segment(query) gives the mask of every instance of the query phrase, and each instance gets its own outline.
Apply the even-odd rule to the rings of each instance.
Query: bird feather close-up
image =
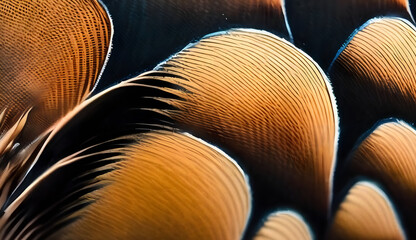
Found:
[[[412,12],[416,7],[414,0],[210,0],[0,0],[0,239],[288,239],[416,239],[416,101],[416,28]]]

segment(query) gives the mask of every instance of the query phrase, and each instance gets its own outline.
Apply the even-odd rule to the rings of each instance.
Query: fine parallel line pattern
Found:
[[[416,233],[412,227],[416,222],[414,201],[416,198],[416,131],[409,125],[404,122],[398,121],[389,121],[377,126],[354,150],[349,156],[346,168],[349,172],[349,176],[365,176],[382,183],[390,197],[397,203],[397,208],[404,220],[404,224],[409,233],[416,237]]]
[[[36,1],[25,0],[21,1],[1,1],[0,6],[0,77],[0,105],[2,109],[7,108],[5,116],[5,122],[0,131],[5,131],[12,126],[19,116],[30,108],[32,108],[26,127],[22,134],[26,143],[33,141],[39,134],[47,129],[57,120],[86,98],[89,93],[93,88],[108,54],[112,30],[109,17],[104,9],[97,0],[70,0]]]
[[[269,215],[263,225],[259,230],[253,240],[277,240],[279,239],[284,240],[311,240],[313,239],[311,231],[309,227],[305,222],[301,216],[295,212],[291,211],[278,211]]]
[[[120,160],[112,166],[115,170],[100,177],[101,181],[108,181],[108,185],[103,188],[88,194],[85,198],[96,199],[93,203],[77,213],[81,218],[54,235],[60,239],[113,239],[117,238],[128,239],[240,239],[244,230],[250,212],[251,204],[250,191],[247,180],[239,166],[223,153],[191,135],[162,131],[155,131],[139,135],[136,142],[116,150],[121,153]]]
[[[329,75],[336,95],[340,113],[341,125],[345,127],[345,136],[341,136],[341,141],[346,141],[339,151],[348,152],[358,137],[373,126],[378,120],[391,117],[402,119],[410,123],[416,122],[416,71],[414,67],[416,63],[416,34],[415,27],[409,21],[399,18],[379,18],[370,20],[359,29],[344,45],[339,51],[339,55],[334,60],[329,71]]]
[[[247,29],[237,29],[209,35],[175,55],[151,71],[129,81],[140,83],[158,80],[180,86],[184,90],[164,87],[163,90],[179,95],[179,100],[171,99],[161,100],[175,107],[174,111],[166,111],[167,115],[176,121],[178,127],[186,130],[224,149],[239,162],[251,177],[253,187],[264,193],[264,197],[272,202],[288,201],[321,215],[325,215],[330,199],[332,171],[336,146],[338,122],[334,99],[326,77],[314,62],[290,43],[267,32]]]
[[[371,182],[362,181],[355,184],[350,190],[336,212],[328,229],[327,239],[406,239],[406,238],[394,208],[388,197],[381,189]]]

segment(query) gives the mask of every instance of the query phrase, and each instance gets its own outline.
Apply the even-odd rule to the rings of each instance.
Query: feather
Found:
[[[0,109],[7,109],[4,115],[4,123],[1,128],[0,133],[9,130],[21,115],[30,108],[32,109],[21,135],[22,147],[34,140],[55,122],[87,97],[99,76],[109,51],[110,40],[112,32],[110,19],[104,9],[97,0],[62,0],[40,1],[22,0],[24,1],[0,1]]]
[[[128,136],[85,149],[58,162],[50,168],[26,190],[18,200],[5,211],[9,218],[5,230],[6,236],[10,238],[51,239],[192,239],[239,239],[243,233],[250,212],[251,198],[247,179],[239,166],[221,151],[192,136],[168,131],[152,131],[133,136]],[[103,150],[97,151],[96,146]]]
[[[306,224],[301,216],[295,212],[291,211],[277,211],[277,212],[270,214],[267,219],[254,238],[254,240],[270,240],[274,239],[279,240],[309,240],[313,239],[311,231],[308,225]]]
[[[416,237],[416,233],[413,227],[416,223],[415,213],[416,209],[414,202],[416,196],[416,131],[409,125],[404,122],[393,120],[388,120],[376,125],[370,132],[355,148],[350,154],[344,169],[348,172],[348,178],[360,176],[365,176],[378,182],[385,186],[386,192],[397,204],[397,209],[404,221],[403,223],[407,230],[410,238]]]
[[[327,239],[406,239],[406,238],[397,215],[389,199],[380,188],[370,182],[362,181],[355,184],[350,190],[336,212],[328,231]]]
[[[354,33],[339,51],[330,68],[329,75],[336,95],[340,113],[341,126],[344,130],[340,137],[340,162],[344,158],[360,135],[372,127],[378,120],[394,116],[410,123],[416,122],[416,72],[414,67],[416,63],[416,29],[409,21],[399,18],[381,18],[370,20]]]
[[[152,71],[129,80],[136,83],[152,85],[151,81],[163,81],[183,88],[165,87],[160,89],[178,96],[179,99],[159,99],[175,108],[164,112],[175,121],[178,128],[183,129],[220,147],[238,161],[251,177],[251,181],[260,209],[274,206],[278,204],[293,204],[315,216],[319,216],[325,220],[330,201],[332,171],[336,146],[338,122],[334,99],[327,79],[318,66],[306,55],[288,42],[267,32],[247,29],[237,29],[210,35],[191,45],[161,64]]]

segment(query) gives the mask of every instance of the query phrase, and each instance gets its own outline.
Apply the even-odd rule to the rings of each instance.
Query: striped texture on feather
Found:
[[[311,231],[308,225],[306,224],[301,216],[295,212],[291,211],[278,211],[268,216],[268,217],[254,238],[254,240],[271,240],[275,239],[284,240],[309,240],[313,239]]]
[[[250,192],[247,181],[241,169],[227,156],[204,142],[189,135],[163,131],[156,131],[140,135],[136,142],[118,150],[122,154],[119,162],[114,164],[115,170],[101,177],[108,185],[101,189],[87,195],[86,198],[97,200],[76,214],[82,217],[59,232],[54,236],[59,239],[212,239],[240,239],[248,218],[251,202]]]
[[[265,31],[235,29],[228,31],[210,35],[180,52],[160,65],[153,71],[144,74],[132,80],[141,83],[159,80],[177,85],[184,89],[162,88],[166,91],[174,93],[182,99],[158,99],[174,106],[177,110],[168,110],[163,112],[177,122],[177,126],[220,147],[237,159],[250,176],[253,189],[259,193],[264,192],[263,198],[275,204],[280,201],[291,202],[326,216],[330,198],[332,171],[336,146],[337,132],[337,114],[332,93],[325,76],[317,65],[304,54],[288,42]]]
[[[23,113],[33,106],[23,133],[26,138],[23,140],[27,143],[33,140],[42,132],[51,126],[51,124],[61,117],[84,99],[92,89],[99,75],[108,53],[112,29],[110,20],[106,12],[97,0],[59,0],[43,1],[23,0],[21,1],[0,1],[0,108],[7,108],[3,126],[0,131],[7,131],[22,113]]]
[[[397,121],[389,121],[377,126],[356,148],[350,155],[347,161],[347,168],[349,172],[349,177],[360,176],[365,176],[381,183],[386,189],[386,191],[395,203],[397,203],[397,208],[404,220],[403,224],[406,225],[408,231],[412,236],[416,236],[416,232],[412,228],[416,223],[416,218],[414,215],[416,208],[414,202],[416,198],[416,132],[414,128],[403,122]]]
[[[328,231],[328,239],[406,239],[398,218],[390,201],[381,189],[372,183],[364,181],[355,184],[349,191],[346,197],[337,210]]]
[[[399,18],[381,18],[371,20],[361,27],[339,51],[339,55],[335,58],[329,71],[330,78],[336,95],[340,113],[341,125],[345,130],[345,151],[351,150],[352,145],[361,134],[372,127],[379,120],[393,116],[412,123],[416,122],[416,71],[414,67],[416,63],[416,29],[410,22]]]

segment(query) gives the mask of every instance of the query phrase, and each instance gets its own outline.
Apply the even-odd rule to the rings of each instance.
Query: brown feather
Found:
[[[153,71],[132,80],[138,83],[145,83],[158,80],[178,85],[185,90],[162,88],[179,96],[183,100],[171,99],[161,99],[178,109],[163,112],[175,120],[178,126],[222,148],[239,162],[251,177],[254,191],[265,194],[257,199],[264,199],[273,205],[279,202],[290,203],[321,216],[326,216],[330,200],[332,171],[336,146],[337,132],[337,116],[334,99],[326,77],[314,62],[290,43],[269,33],[261,31],[237,29],[208,36],[180,52],[162,64]]]
[[[416,219],[415,215],[416,211],[415,201],[416,197],[416,131],[410,126],[403,122],[391,121],[380,125],[363,140],[350,155],[347,161],[347,167],[350,177],[357,176],[365,176],[381,183],[385,186],[386,190],[397,205],[399,211],[404,220],[403,224],[407,227],[409,234],[416,236],[412,226],[416,225]]]
[[[329,229],[328,234],[328,239],[406,239],[395,211],[390,201],[387,197],[378,187],[371,183],[362,181],[364,182],[359,182],[353,186],[335,214],[332,224]]]
[[[341,142],[340,151],[347,153],[359,136],[372,127],[378,120],[390,117],[396,117],[412,123],[416,122],[416,71],[414,67],[416,63],[416,29],[410,22],[399,18],[382,18],[371,20],[361,27],[340,50],[330,69],[329,74],[336,95],[340,113],[341,125],[344,130],[341,134],[341,139],[345,144]]]
[[[301,216],[296,213],[292,211],[277,211],[269,216],[254,238],[254,240],[309,240],[313,239],[311,231],[308,226],[304,221]]]
[[[41,133],[50,127],[53,123],[86,98],[98,78],[107,56],[109,49],[111,34],[111,22],[106,12],[97,0],[58,0],[44,1],[25,0],[21,1],[0,1],[0,108],[7,108],[5,115],[4,124],[0,131],[7,131],[26,110],[33,107],[24,129],[21,142],[30,143]]]
[[[100,177],[101,182],[107,182],[108,186],[87,195],[86,199],[95,199],[94,203],[77,213],[81,218],[56,234],[53,238],[64,239],[216,239],[238,239],[242,236],[250,211],[251,201],[250,192],[244,173],[229,157],[206,143],[189,135],[163,131],[156,131],[140,135],[137,142],[118,150],[123,153],[119,162],[114,164],[115,170]]]

